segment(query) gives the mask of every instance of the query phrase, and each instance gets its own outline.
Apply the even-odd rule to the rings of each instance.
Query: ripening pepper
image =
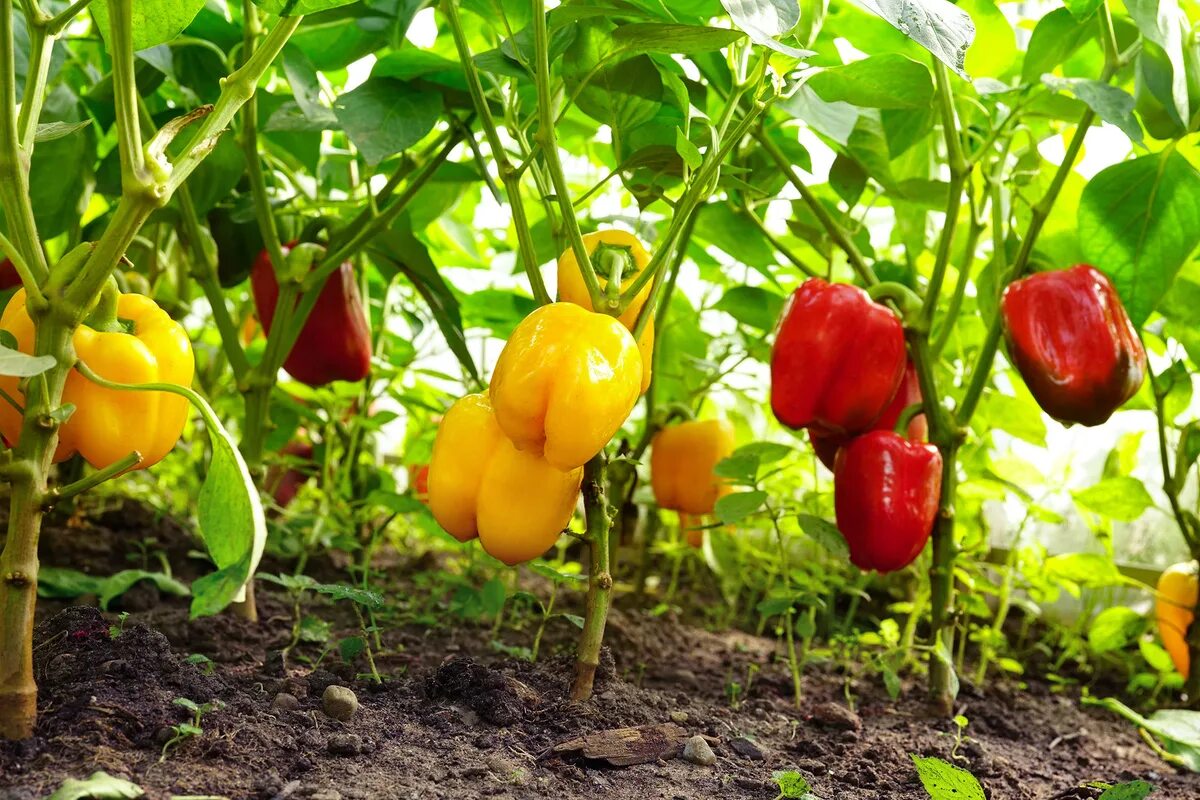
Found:
[[[284,369],[299,382],[316,387],[335,381],[361,381],[368,375],[372,350],[371,336],[352,265],[345,261],[329,276],[294,346],[284,362]],[[251,273],[251,283],[257,312],[266,333],[270,333],[279,294],[277,278],[268,251],[260,252]],[[296,243],[291,243],[283,248],[285,256]]]
[[[734,427],[726,420],[689,421],[660,430],[652,440],[650,471],[654,495],[659,506],[689,515],[711,514],[718,498],[731,490],[714,472],[716,465],[733,452],[735,439]]]
[[[1005,289],[1001,304],[1008,354],[1041,408],[1059,421],[1094,426],[1104,422],[1140,389],[1147,367],[1146,353],[1119,297],[1107,276],[1089,265],[1079,265],[1066,270],[1036,274],[1012,283]]]
[[[459,400],[447,412],[438,429],[428,474],[429,506],[434,518],[450,534],[463,543],[477,537],[487,553],[511,566],[535,558],[551,548],[573,515],[582,482],[582,468],[563,472],[531,452],[517,450],[499,427],[488,395],[471,394]]]
[[[539,307],[515,328],[498,359],[489,388],[498,425],[518,449],[543,458],[559,470],[572,470],[583,465],[606,445],[627,418],[637,400],[642,372],[642,359],[631,333],[613,317],[588,311],[575,304],[561,302]]]
[[[422,503],[428,505],[429,501],[429,478],[430,464],[413,464],[408,466],[409,487],[412,491],[415,498]]]
[[[137,451],[143,459],[134,469],[144,469],[157,463],[173,449],[189,416],[189,403],[184,397],[162,392],[129,392],[99,387],[72,369],[67,378],[62,397],[63,404],[74,404],[75,411],[60,429],[55,461],[62,461],[77,452],[95,468],[104,468]],[[136,384],[156,382],[189,386],[193,378],[194,358],[189,338],[183,327],[147,297],[136,294],[121,294],[117,302],[117,318],[132,327],[130,331],[98,331],[84,324],[77,329],[72,340],[78,358],[104,379],[121,383]],[[25,306],[24,289],[14,295],[0,319],[0,328],[14,335],[19,351],[32,354],[35,331]],[[15,446],[22,426],[21,415],[7,402],[0,402],[0,433]],[[0,376],[0,387],[13,398],[23,399],[16,377]]]
[[[1187,644],[1187,631],[1194,618],[1194,611],[1200,591],[1197,563],[1193,561],[1174,565],[1162,573],[1157,583],[1155,608],[1158,627],[1164,647],[1170,655],[1178,671],[1186,678],[1189,674],[1190,656]]]
[[[680,529],[683,534],[688,545],[693,548],[700,549],[703,545],[705,529],[705,520],[703,516],[690,514],[683,512],[679,512],[679,521]]]
[[[593,232],[582,237],[602,289],[607,287],[610,275],[609,261],[604,257],[607,249],[627,251],[629,258],[621,277],[621,289],[626,289],[648,265],[650,258],[640,241],[633,234],[617,229],[610,229]],[[572,248],[568,248],[559,258],[557,264],[558,291],[560,301],[573,303],[589,310],[595,310]],[[652,317],[647,323],[638,342],[643,368],[641,391],[646,392],[652,376],[655,331]],[[654,284],[650,280],[638,293],[619,319],[630,331],[634,329],[639,313],[650,296]]]
[[[868,429],[881,417],[900,387],[906,364],[905,340],[901,320],[886,307],[872,301],[864,290],[847,284],[832,284],[814,277],[798,287],[786,303],[778,323],[771,364],[771,401],[774,414],[781,423],[794,429],[815,427],[830,434],[855,434]]]
[[[4,259],[0,264],[0,291],[4,291],[21,285],[21,279],[13,263],[8,259]]]
[[[281,455],[290,456],[308,467],[276,465],[268,470],[265,483],[268,492],[272,495],[277,506],[284,509],[294,500],[301,487],[311,479],[316,466],[313,462],[314,449],[311,443],[295,441],[285,446],[281,451]]]
[[[876,430],[858,437],[838,451],[835,468],[835,508],[838,529],[848,543],[851,561],[862,570],[895,571],[908,565],[918,557],[930,535],[938,512],[942,479],[942,457],[933,445],[911,442],[892,431]]]
[[[909,361],[899,390],[881,417],[871,426],[871,430],[893,430],[902,412],[911,405],[922,402],[919,380],[913,363]],[[838,450],[854,438],[852,435],[827,433],[816,427],[809,429],[810,441],[817,456],[826,467],[833,471]],[[925,441],[927,437],[927,425],[924,414],[919,414],[913,417],[907,428],[907,438],[912,441]]]

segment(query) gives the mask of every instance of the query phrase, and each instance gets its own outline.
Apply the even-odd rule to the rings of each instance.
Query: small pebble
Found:
[[[764,760],[765,756],[763,751],[760,747],[750,740],[744,737],[738,737],[730,741],[730,746],[732,750],[744,759],[760,761]]]
[[[813,710],[811,717],[813,721],[830,728],[858,731],[862,726],[859,716],[847,707],[837,703],[829,702],[817,705]]]
[[[690,738],[685,742],[682,757],[685,761],[704,766],[711,766],[717,763],[717,759],[706,739],[702,736],[697,735]]]
[[[299,700],[292,694],[281,692],[275,696],[271,706],[272,710],[297,710],[300,705]]]
[[[502,781],[517,784],[524,784],[528,778],[526,771],[514,763],[503,757],[496,755],[488,758],[486,762],[488,769]]]
[[[824,776],[828,771],[828,767],[824,762],[814,759],[802,759],[796,763],[796,768],[801,771],[816,777]]]
[[[679,724],[683,724],[687,722],[689,718],[688,712],[684,711],[672,711],[669,716],[672,722]]]
[[[358,755],[362,750],[363,745],[360,737],[354,734],[339,733],[330,736],[327,745],[327,749],[331,754],[341,756],[351,756]]]
[[[358,701],[354,692],[348,688],[336,685],[330,685],[324,691],[322,697],[322,708],[328,716],[341,721],[349,721],[354,715],[358,707]]]

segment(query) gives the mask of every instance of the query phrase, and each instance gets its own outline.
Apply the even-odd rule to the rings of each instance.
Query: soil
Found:
[[[796,769],[823,800],[926,800],[912,765],[912,754],[952,759],[955,725],[930,715],[919,685],[906,683],[901,699],[892,702],[873,678],[850,681],[855,708],[846,705],[847,678],[820,664],[807,667],[801,710],[790,703],[790,679],[772,641],[736,631],[710,632],[666,615],[654,616],[618,601],[607,637],[612,648],[597,677],[597,695],[586,705],[567,702],[572,626],[551,624],[537,664],[509,658],[489,647],[489,625],[383,625],[382,687],[330,654],[314,670],[306,664],[320,652],[310,646],[285,661],[279,652],[291,635],[291,608],[286,598],[259,582],[259,625],[225,616],[189,622],[186,598],[161,597],[147,584],[125,597],[128,619],[90,607],[43,601],[36,636],[35,669],[40,689],[38,730],[30,741],[0,744],[0,799],[27,800],[46,797],[66,780],[100,770],[137,782],[152,800],[180,795],[273,799],[473,798],[772,799],[779,795],[771,773]],[[1154,756],[1131,726],[1104,712],[1081,709],[1077,698],[1030,679],[1027,688],[993,683],[985,694],[964,686],[959,710],[971,720],[956,762],[976,774],[993,800],[1079,800],[1100,796],[1085,783],[1146,779],[1158,787],[1155,800],[1194,800],[1200,796],[1200,776],[1177,773]],[[43,563],[105,574],[127,567],[129,542],[151,530],[183,576],[189,577],[187,533],[128,503],[104,515],[51,521],[44,535]],[[173,703],[178,698],[221,704],[201,717],[202,734],[164,747],[191,712]],[[322,695],[329,685],[350,687],[359,707],[346,722],[323,713]],[[683,737],[704,736],[717,760],[710,767],[682,759]],[[344,609],[313,600],[306,607],[344,631],[354,628]],[[417,564],[398,560],[385,593],[400,598]],[[736,709],[726,693],[730,680],[744,681],[752,663],[760,669]],[[511,645],[529,645],[531,631],[505,629],[501,636]],[[635,726],[657,726],[613,736],[606,731]],[[192,653],[208,657],[210,663],[189,663]]]

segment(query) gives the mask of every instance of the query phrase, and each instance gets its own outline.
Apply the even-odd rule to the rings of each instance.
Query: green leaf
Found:
[[[1145,626],[1145,617],[1132,609],[1121,606],[1115,606],[1103,610],[1093,619],[1088,632],[1088,644],[1097,654],[1121,649],[1138,638]]]
[[[1185,59],[1185,39],[1190,39],[1190,26],[1187,18],[1176,0],[1127,0],[1126,7],[1144,38],[1143,46],[1148,55],[1166,63],[1170,69],[1170,85],[1158,98],[1181,124],[1189,124],[1191,117],[1188,87],[1188,77]]]
[[[976,27],[976,33],[973,43],[967,52],[964,67],[965,71],[974,76],[987,76],[998,78],[1007,74],[1018,55],[1015,32],[1008,19],[993,0],[961,0],[957,5],[970,16]]]
[[[923,758],[913,755],[913,761],[920,779],[931,800],[986,800],[983,790],[977,779],[968,771],[952,765],[938,758]]]
[[[506,600],[507,592],[504,582],[498,578],[492,578],[483,585],[480,592],[484,613],[490,616],[494,616],[500,613],[504,606]]]
[[[1187,159],[1171,147],[1164,151],[1114,165],[1098,173],[1084,188],[1078,211],[1078,234],[1085,259],[1109,275],[1117,289],[1135,326],[1141,326],[1170,287],[1178,271],[1200,243],[1200,175]]]
[[[934,92],[933,80],[928,68],[923,64],[899,54],[884,54],[863,59],[844,66],[825,69],[813,76],[808,84],[826,102],[844,101],[861,107],[888,109],[916,109],[930,106]]]
[[[1049,557],[1044,564],[1044,573],[1049,580],[1057,582],[1068,582],[1090,588],[1103,588],[1121,585],[1126,581],[1111,559],[1097,553],[1070,553]]]
[[[1163,675],[1168,675],[1175,672],[1175,664],[1170,654],[1158,642],[1148,639],[1143,639],[1138,642],[1140,653],[1150,667]]]
[[[1032,83],[1040,79],[1043,74],[1051,72],[1065,61],[1095,34],[1095,23],[1086,24],[1075,18],[1068,8],[1059,8],[1045,15],[1035,27],[1026,50],[1022,67],[1022,83]]]
[[[36,357],[5,346],[0,345],[0,375],[18,377],[29,377],[42,374],[56,365],[56,359],[50,355]]]
[[[782,44],[775,38],[792,30],[800,20],[800,10],[798,0],[720,0],[722,4],[738,28],[746,32],[755,43],[792,57],[801,58],[811,55],[811,51],[803,50]]]
[[[1096,11],[1104,0],[1064,0],[1064,4],[1067,10],[1078,20],[1083,20],[1087,18]]]
[[[113,599],[125,593],[137,583],[143,580],[147,580],[154,584],[162,593],[178,596],[186,596],[190,594],[188,587],[171,577],[163,573],[134,569],[121,571],[99,582],[97,591],[100,607],[105,610]]]
[[[1139,143],[1143,141],[1143,134],[1139,123],[1134,115],[1135,100],[1129,93],[1113,85],[1095,80],[1071,78],[1062,78],[1049,74],[1044,74],[1041,82],[1054,91],[1069,91],[1091,108],[1102,120],[1118,127],[1132,140]]]
[[[777,293],[759,287],[745,286],[736,286],[727,290],[714,307],[716,310],[725,311],[737,321],[763,331],[770,331],[774,328],[785,299]]]
[[[847,543],[836,526],[832,523],[816,515],[800,514],[796,519],[801,528],[807,536],[815,541],[832,554],[841,558],[847,557],[849,552]]]
[[[143,797],[145,793],[139,786],[123,779],[111,776],[102,771],[96,771],[85,779],[69,779],[63,782],[59,789],[45,799],[48,800],[122,800]]]
[[[357,2],[357,0],[254,0],[255,4],[265,11],[282,16],[296,16],[313,14]]]
[[[72,123],[64,122],[51,122],[38,125],[35,137],[35,142],[40,143],[52,141],[63,138],[92,125],[93,121],[90,119]]]
[[[246,584],[251,580],[262,554],[267,536],[265,518],[259,494],[241,454],[230,435],[220,422],[210,405],[194,392],[188,392],[188,398],[203,416],[210,440],[212,453],[197,499],[197,517],[200,531],[217,571],[196,580],[192,585],[193,599],[190,611],[192,618],[216,614],[230,603],[244,599]]]
[[[1149,508],[1153,505],[1153,500],[1141,481],[1129,475],[1105,479],[1090,487],[1072,492],[1072,496],[1077,504],[1093,512],[1113,520],[1131,522],[1137,519]]]
[[[205,5],[206,0],[137,0],[131,4],[133,47],[135,51],[145,50],[171,41],[187,27]],[[95,0],[90,7],[100,33],[107,42],[111,34],[107,0]]]
[[[767,498],[766,492],[759,490],[731,493],[717,500],[714,511],[721,524],[733,524],[759,511]]]
[[[432,130],[442,112],[442,97],[440,93],[416,88],[411,84],[393,79],[372,77],[356,89],[339,97],[334,107],[334,113],[344,128],[348,136],[366,160],[372,166],[415,145]]]
[[[975,38],[975,25],[968,13],[945,0],[855,0],[856,4],[888,21],[891,25],[920,45],[961,76],[968,79],[965,69],[965,57]]]
[[[1160,739],[1164,750],[1175,757],[1180,765],[1194,772],[1200,772],[1200,712],[1170,709],[1157,711],[1147,719],[1119,701],[1112,698],[1096,699],[1085,697],[1080,701],[1087,705],[1104,707],[1115,713]]]
[[[613,33],[612,39],[624,53],[635,54],[647,53],[682,54],[715,51],[744,38],[744,34],[736,30],[673,24],[647,23],[630,23],[618,27]]]
[[[39,597],[63,599],[71,599],[87,594],[98,594],[104,579],[67,568],[44,566],[39,569],[37,588]]]
[[[334,600],[349,600],[366,608],[374,610],[384,607],[384,599],[379,593],[367,589],[341,584],[316,584],[311,588],[316,592],[329,597]]]
[[[366,650],[366,642],[364,638],[360,636],[351,636],[343,639],[338,643],[339,656],[344,663],[351,663]]]
[[[779,797],[789,800],[805,800],[812,797],[810,785],[798,771],[777,771],[772,773],[772,778],[776,783],[780,793]]]
[[[321,88],[315,67],[305,53],[295,46],[287,46],[280,55],[280,64],[291,88],[294,100],[307,119],[317,123],[323,128],[335,127],[337,122],[336,117],[331,109],[321,103]]]
[[[1153,792],[1156,787],[1145,781],[1138,780],[1110,787],[1103,792],[1097,800],[1143,800]]]

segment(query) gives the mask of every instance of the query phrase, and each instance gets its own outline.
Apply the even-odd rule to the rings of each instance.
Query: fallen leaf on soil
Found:
[[[553,753],[561,755],[576,755],[590,760],[601,761],[616,767],[630,766],[670,758],[679,752],[687,736],[685,730],[672,723],[614,729],[593,733],[557,744],[552,749]]]

